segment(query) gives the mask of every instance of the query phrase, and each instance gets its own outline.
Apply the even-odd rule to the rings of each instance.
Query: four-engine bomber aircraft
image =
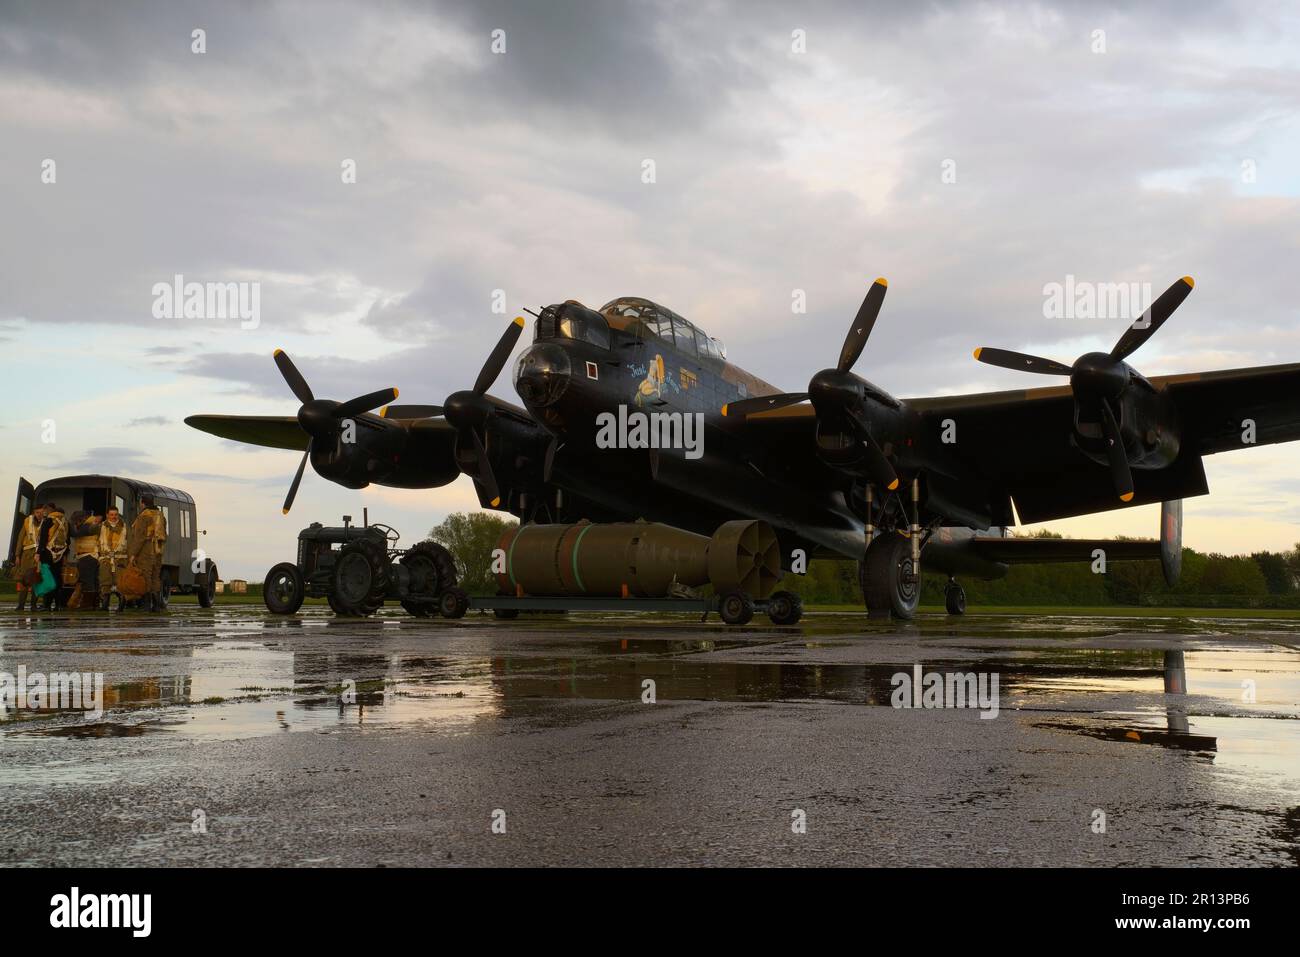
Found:
[[[295,417],[191,415],[189,425],[227,439],[305,452],[283,507],[288,512],[309,459],[317,473],[344,486],[437,487],[469,474],[484,507],[509,511],[526,522],[651,520],[708,535],[729,519],[762,519],[776,529],[786,569],[799,548],[806,556],[858,558],[865,603],[871,612],[911,617],[920,594],[919,563],[949,575],[948,610],[964,610],[964,595],[952,576],[959,573],[991,578],[1006,573],[1008,563],[1091,560],[1099,547],[1110,560],[1160,557],[1172,582],[1181,558],[1181,499],[1209,492],[1201,458],[1220,451],[1300,439],[1300,364],[1145,378],[1125,361],[1164,324],[1193,288],[1190,276],[1173,283],[1122,336],[1111,351],[1085,354],[1071,365],[1000,349],[975,349],[979,362],[1069,379],[1068,386],[899,400],[853,372],[884,301],[888,282],[875,279],[853,321],[835,365],[812,376],[806,392],[785,393],[728,362],[721,344],[678,315],[645,299],[619,298],[596,311],[572,300],[546,307],[536,317],[534,342],[517,361],[513,380],[524,409],[488,394],[523,331],[522,316],[507,328],[470,389],[451,394],[442,405],[394,405],[397,389],[384,389],[341,403],[317,397],[283,351],[274,359],[301,406]],[[1160,543],[1013,538],[1004,531],[1017,520],[1035,522],[1157,502],[1164,503]],[[685,449],[655,439],[702,417],[702,440]]]

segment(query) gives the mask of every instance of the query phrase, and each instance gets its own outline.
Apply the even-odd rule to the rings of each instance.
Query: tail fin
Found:
[[[1171,587],[1177,584],[1181,572],[1182,556],[1182,527],[1183,507],[1182,499],[1162,502],[1160,543],[1161,549],[1161,562],[1166,582]]]

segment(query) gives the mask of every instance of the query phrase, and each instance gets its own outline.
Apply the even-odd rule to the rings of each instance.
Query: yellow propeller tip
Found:
[[[492,507],[497,507],[500,503],[500,498],[499,496],[492,499],[490,503]]]
[[[1126,503],[1131,501],[1134,497],[1134,493],[1132,492],[1120,494],[1120,500]]]
[[[1182,277],[1182,281],[1186,283],[1190,288],[1194,288],[1195,283],[1193,277],[1189,276]]]
[[[976,360],[979,359],[982,351],[982,347],[974,348],[973,355]]]
[[[892,491],[897,489],[899,485],[899,481],[896,477],[888,487],[887,486],[888,490]]]
[[[887,288],[888,286],[888,282],[886,278],[882,277],[879,277],[874,280],[875,283]]]
[[[379,417],[384,418],[386,417],[388,406],[385,406],[380,409],[378,413]]]
[[[290,512],[288,508],[282,508],[282,514],[286,515]]]
[[[273,352],[273,356],[277,356],[281,354],[282,354],[283,350],[279,348],[275,348]]]
[[[724,404],[721,408],[721,415],[725,417],[728,415],[728,405]]]
[[[395,398],[401,396],[399,391],[395,386],[392,391],[394,392],[394,396]]]
[[[513,323],[521,327],[525,325],[525,319],[521,316],[516,316]]]

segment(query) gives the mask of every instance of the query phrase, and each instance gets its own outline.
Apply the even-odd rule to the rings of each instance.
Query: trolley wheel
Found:
[[[273,566],[264,580],[263,589],[264,603],[271,613],[288,615],[296,613],[302,605],[305,595],[305,590],[301,572],[295,563],[284,562]]]
[[[797,595],[791,592],[782,590],[773,594],[768,601],[767,610],[768,616],[773,623],[779,625],[794,625],[801,619],[803,610],[802,599]]]
[[[722,596],[719,603],[719,614],[724,623],[731,625],[744,625],[751,621],[755,609],[753,599],[746,593],[742,591],[729,591]]]
[[[438,600],[438,612],[444,617],[450,619],[459,619],[465,615],[469,606],[469,599],[464,590],[455,585],[443,591]]]

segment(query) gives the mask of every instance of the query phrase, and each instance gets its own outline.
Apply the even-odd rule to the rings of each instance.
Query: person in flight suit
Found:
[[[80,587],[80,607],[84,607],[97,598],[98,594],[97,584],[98,562],[97,558],[99,530],[102,519],[89,510],[79,510],[73,513],[70,532],[71,536],[71,557],[77,569],[77,583]]]
[[[99,529],[97,556],[99,564],[99,574],[98,579],[100,603],[99,608],[105,612],[110,609],[112,591],[116,587],[118,575],[128,562],[128,531],[117,507],[111,507]]]
[[[40,562],[49,566],[57,586],[44,596],[44,610],[49,611],[57,607],[62,607],[60,596],[62,581],[63,560],[68,548],[68,526],[62,507],[55,503],[48,503],[46,510],[46,515],[40,527],[37,545],[37,555]]]
[[[129,561],[137,566],[148,582],[149,592],[148,610],[161,611],[161,567],[162,553],[168,534],[165,517],[155,505],[152,494],[147,493],[141,496],[141,509],[130,529],[128,540]]]
[[[30,588],[24,584],[24,577],[37,568],[37,546],[40,528],[45,516],[45,504],[36,504],[29,515],[23,521],[15,547],[14,564],[16,577],[18,584],[18,612],[23,610],[28,596],[30,593],[32,610],[36,609],[36,597]]]

